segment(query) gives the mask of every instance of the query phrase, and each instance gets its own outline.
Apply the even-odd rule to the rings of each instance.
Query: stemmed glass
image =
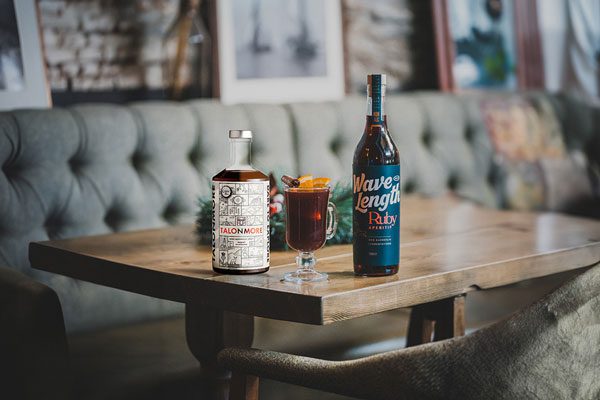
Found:
[[[297,268],[295,272],[286,273],[283,278],[285,281],[298,283],[307,282],[314,282],[326,280],[328,276],[326,273],[316,271],[314,267],[316,263],[314,252],[322,247],[326,241],[334,236],[337,228],[337,211],[335,205],[329,201],[332,190],[328,187],[308,188],[286,187],[284,191],[285,195],[286,217],[286,240],[289,247],[300,252],[296,258]]]

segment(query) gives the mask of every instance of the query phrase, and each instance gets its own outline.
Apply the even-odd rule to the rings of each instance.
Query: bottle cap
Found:
[[[252,139],[253,135],[251,130],[229,130],[229,138],[232,139]]]

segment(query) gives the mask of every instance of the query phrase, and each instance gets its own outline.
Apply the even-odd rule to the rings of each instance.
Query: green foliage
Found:
[[[333,244],[346,244],[352,242],[352,189],[349,184],[339,183],[334,187],[330,201],[336,205],[338,213],[338,224],[337,231],[334,237],[327,242],[328,245]],[[210,198],[200,198],[198,201],[198,210],[196,216],[196,232],[199,242],[207,245],[211,243],[212,227],[212,199]],[[280,212],[271,216],[270,223],[271,249],[276,250],[283,249],[287,249],[287,245],[285,241],[285,205],[284,209]]]
[[[201,244],[211,244],[212,226],[212,200],[209,196],[209,198],[202,198],[198,199],[198,210],[196,214],[196,229],[195,229],[198,239]]]
[[[275,250],[288,249],[285,236],[285,205],[281,212],[280,212],[271,216],[270,221],[271,248],[271,249]]]
[[[338,213],[338,224],[337,231],[334,237],[327,242],[327,244],[345,244],[352,243],[352,220],[353,216],[352,209],[352,202],[353,194],[351,185],[344,183],[337,183],[334,188],[331,198],[331,202],[336,205]]]

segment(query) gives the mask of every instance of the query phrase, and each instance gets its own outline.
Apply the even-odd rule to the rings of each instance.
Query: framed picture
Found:
[[[216,6],[218,67],[219,85],[218,92],[223,103],[314,101],[335,100],[344,96],[343,48],[340,1],[333,0],[218,0]]]
[[[518,88],[538,88],[543,86],[543,68],[539,35],[537,28],[537,14],[535,0],[433,0],[433,15],[438,67],[438,77],[440,88],[447,91],[477,89],[514,90]]]
[[[35,0],[0,0],[0,61],[0,109],[32,108],[51,107],[51,100],[43,62],[43,53],[41,45],[36,4]]]

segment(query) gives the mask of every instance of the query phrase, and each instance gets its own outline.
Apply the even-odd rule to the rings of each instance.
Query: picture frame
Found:
[[[536,0],[433,0],[432,7],[439,87],[442,91],[497,90],[535,89],[542,88],[544,84],[544,74],[539,31],[537,27]]]
[[[215,3],[216,28],[212,29],[216,36],[216,87],[212,89],[224,104],[245,103],[274,103],[300,101],[325,101],[341,99],[345,93],[344,60],[341,5],[339,0],[254,0],[220,0]]]
[[[44,65],[43,49],[41,45],[38,12],[35,0],[0,0],[0,7],[3,11],[0,21],[0,110],[5,110],[23,108],[46,108],[51,107],[52,103]]]

